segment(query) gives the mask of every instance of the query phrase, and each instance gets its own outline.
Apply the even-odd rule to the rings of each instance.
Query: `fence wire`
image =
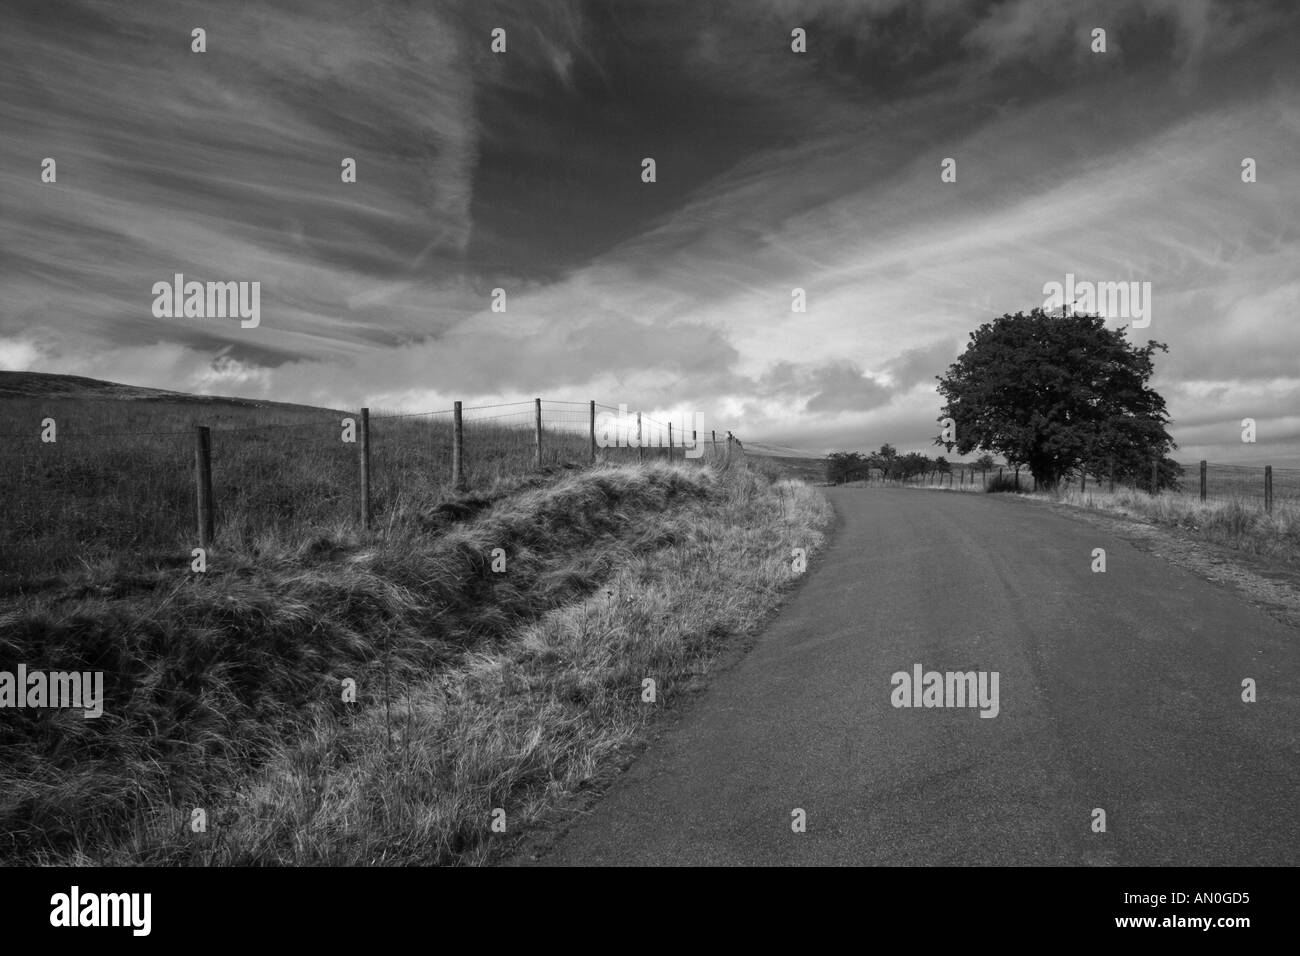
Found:
[[[162,404],[21,399],[10,402],[0,429],[0,585],[12,587],[85,564],[124,557],[168,567],[186,561],[198,543],[196,423],[209,428],[212,494],[215,505],[216,544],[257,550],[308,544],[322,533],[360,529],[362,416],[356,411],[300,410],[259,405],[206,407],[204,402]],[[681,427],[642,414],[640,446],[597,447],[593,437],[593,414],[620,411],[612,405],[544,400],[461,407],[461,489],[457,489],[453,467],[456,409],[368,416],[371,526],[382,527],[406,516],[421,520],[462,489],[470,494],[540,469],[686,457]],[[739,441],[697,435],[698,461],[720,464],[743,454]],[[46,420],[54,420],[53,441],[42,441]]]
[[[1180,463],[1182,471],[1172,487],[1163,482],[1158,494],[1175,496],[1192,501],[1203,500],[1207,503],[1238,503],[1251,509],[1282,508],[1300,511],[1300,468],[1283,468],[1258,465],[1235,465],[1206,462],[1203,494],[1200,463]],[[871,484],[909,483],[941,487],[986,486],[1000,476],[1009,482],[1018,481],[1024,492],[1038,490],[1027,468],[1016,469],[1005,464],[985,471],[970,463],[953,462],[947,470],[931,469],[905,477],[887,476],[877,465],[848,477],[848,481],[864,480]],[[1075,470],[1062,477],[1060,489],[1064,491],[1086,491],[1094,493],[1125,492],[1152,493],[1152,484],[1147,476],[1112,479],[1109,474]],[[823,459],[829,481],[837,480],[829,460]],[[761,454],[768,448],[776,447],[751,442],[751,449]]]

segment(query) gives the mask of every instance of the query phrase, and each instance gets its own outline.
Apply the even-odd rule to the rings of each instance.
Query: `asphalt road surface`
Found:
[[[829,489],[839,519],[833,541],[746,658],[727,670],[542,858],[541,864],[1250,865],[1300,863],[1300,708],[1297,634],[1234,595],[1082,520],[1049,508],[997,496],[873,488]],[[998,672],[998,713],[985,719],[977,707],[894,707],[892,674],[925,670]],[[1258,702],[1242,702],[1244,678],[1256,680]],[[1094,548],[1106,549],[1107,572],[1092,572]],[[792,830],[796,808],[806,813],[806,832]],[[1097,807],[1105,811],[1105,832],[1094,832]]]

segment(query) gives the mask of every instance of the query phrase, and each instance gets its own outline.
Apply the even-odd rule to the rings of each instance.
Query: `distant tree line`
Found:
[[[912,480],[925,475],[945,475],[951,473],[954,465],[942,456],[932,458],[917,452],[898,453],[894,446],[885,443],[879,450],[865,454],[857,452],[833,452],[827,456],[827,481],[834,485],[876,477],[889,480]],[[986,473],[997,465],[992,455],[984,454],[973,462],[960,465]]]

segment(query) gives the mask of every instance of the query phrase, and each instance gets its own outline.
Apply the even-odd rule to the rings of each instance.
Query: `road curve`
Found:
[[[1296,795],[1300,790],[1300,668],[1295,634],[1229,592],[1064,512],[1000,496],[873,488],[829,489],[838,524],[832,543],[745,659],[717,676],[708,690],[539,861],[542,865],[1255,865],[1300,863]],[[926,670],[999,672],[999,714],[987,719],[970,707],[895,708],[891,675],[919,664]],[[1257,681],[1258,702],[1242,702],[1242,679]],[[1094,548],[1106,549],[1107,572],[1092,572]],[[794,809],[806,812],[806,832],[792,831]],[[1105,832],[1094,832],[1095,808],[1105,810]]]

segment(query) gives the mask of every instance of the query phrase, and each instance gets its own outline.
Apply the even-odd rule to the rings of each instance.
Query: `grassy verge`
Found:
[[[1131,489],[1123,489],[1113,492],[1071,489],[1055,493],[1016,491],[991,487],[987,491],[1060,503],[1177,529],[1189,536],[1229,547],[1244,553],[1287,562],[1300,562],[1300,511],[1287,505],[1276,505],[1271,515],[1253,501],[1231,499],[1201,503],[1198,498],[1177,494],[1152,495]],[[918,485],[909,487],[928,488],[949,491],[984,491],[979,485],[960,487]]]
[[[1201,503],[1197,498],[1165,494],[1154,496],[1141,492],[1126,490],[1111,493],[1073,490],[1062,494],[1057,500],[1070,505],[1148,521],[1156,524],[1175,527],[1194,536],[1250,554],[1292,562],[1300,561],[1300,511],[1277,506],[1271,515],[1256,504],[1234,500]]]
[[[0,727],[0,855],[6,862],[249,864],[475,863],[490,860],[523,827],[585,784],[629,745],[732,636],[754,630],[793,579],[790,549],[819,550],[830,513],[821,495],[799,483],[775,482],[741,468],[724,474],[696,466],[656,464],[592,469],[491,497],[432,510],[364,542],[346,529],[311,539],[262,540],[257,550],[220,550],[204,576],[173,570],[129,578],[91,566],[74,587],[22,597],[0,611],[0,669],[104,670],[105,716],[92,721],[70,711],[6,711]],[[357,703],[342,701],[345,680],[356,682]],[[655,702],[644,701],[647,679],[655,681]],[[206,830],[195,831],[196,810],[204,811]]]

